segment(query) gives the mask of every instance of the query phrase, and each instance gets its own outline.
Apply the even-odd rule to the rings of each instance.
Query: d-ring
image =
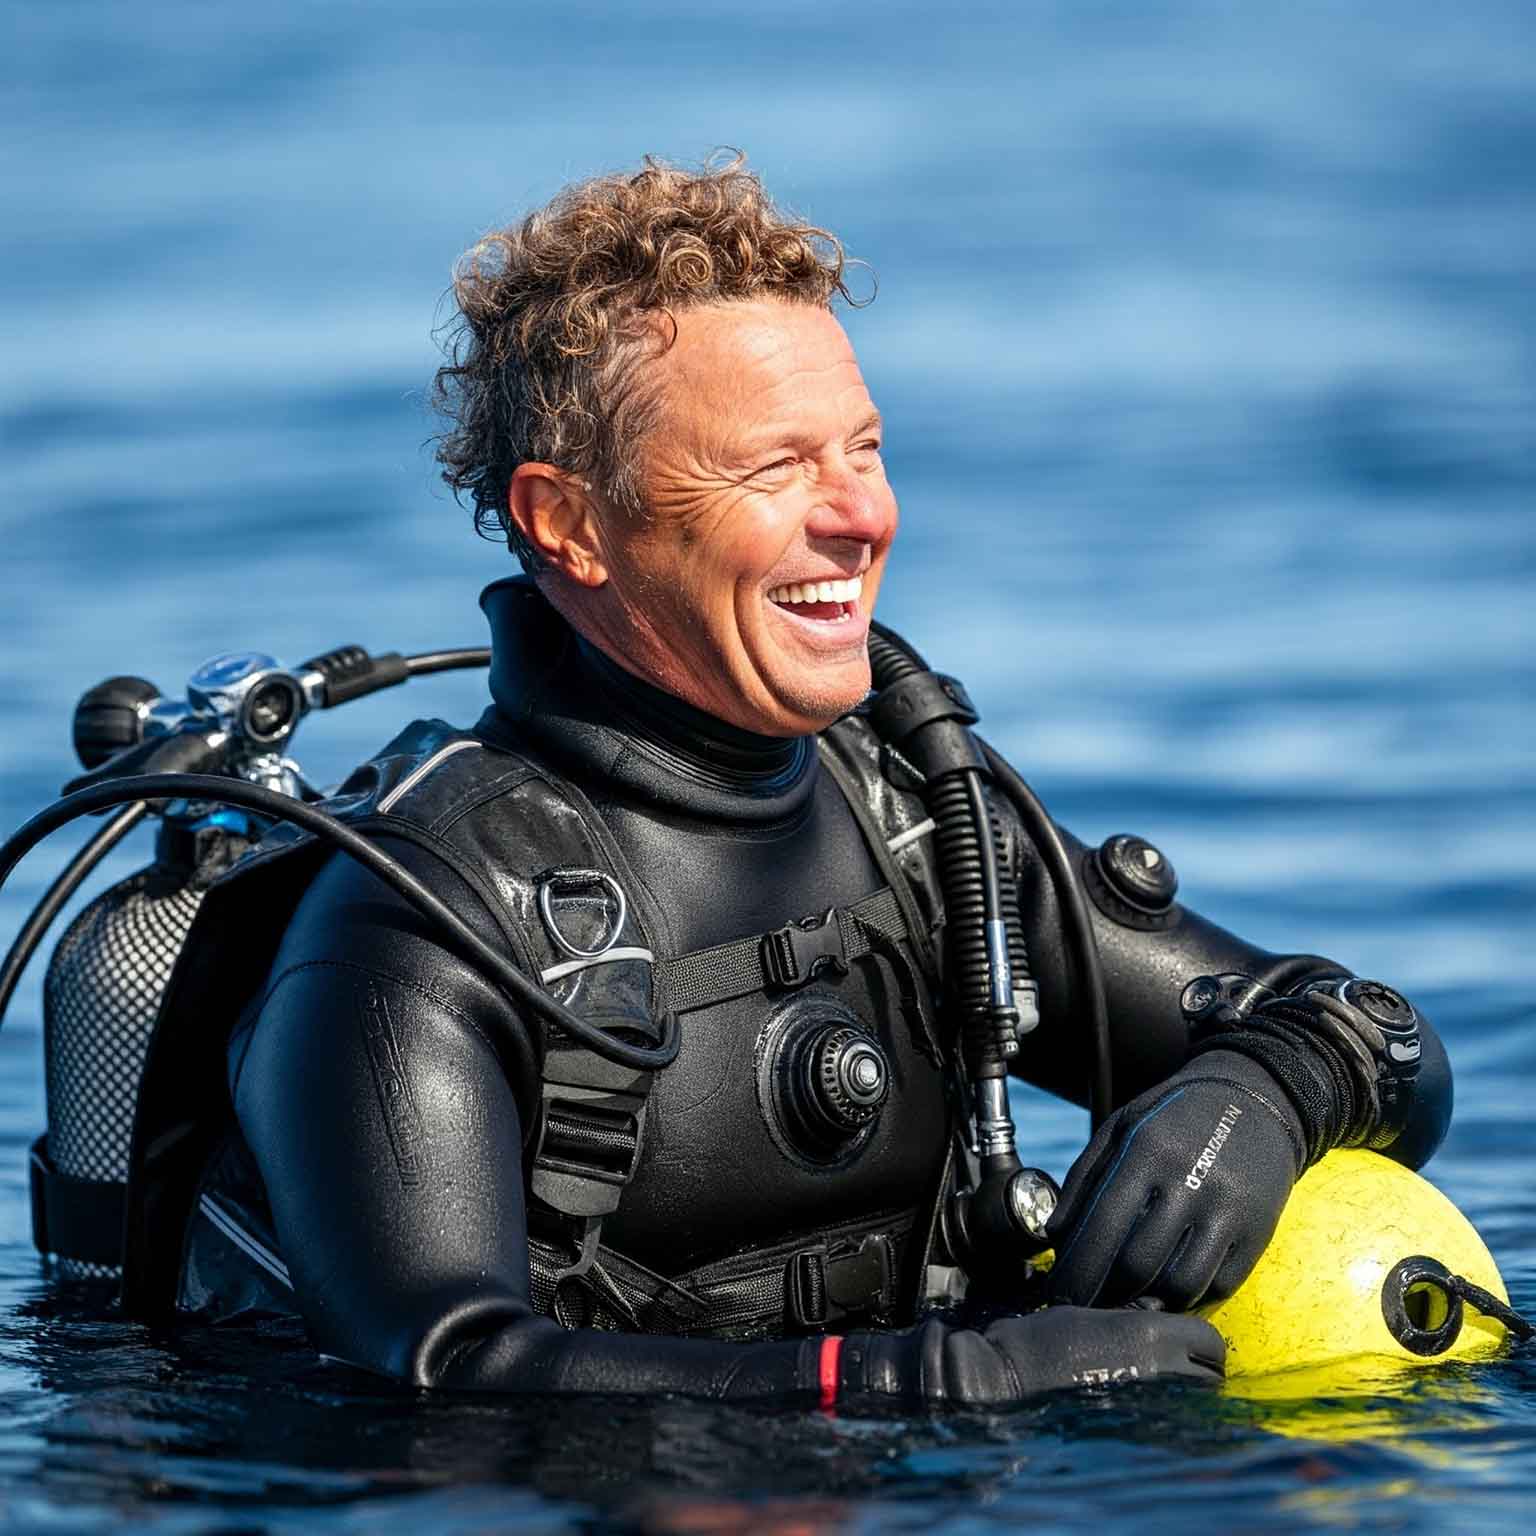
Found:
[[[627,901],[622,888],[611,875],[599,870],[575,868],[549,870],[538,878],[538,902],[540,915],[550,936],[561,949],[573,958],[586,960],[600,958],[616,945],[624,929],[627,916]],[[559,927],[551,908],[551,891],[557,886],[579,888],[593,885],[601,886],[613,894],[617,904],[617,916],[610,933],[597,948],[585,949],[572,944]]]

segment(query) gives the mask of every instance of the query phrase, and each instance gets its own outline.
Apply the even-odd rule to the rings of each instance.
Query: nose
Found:
[[[898,518],[895,498],[883,475],[869,476],[846,464],[825,472],[818,483],[819,496],[805,526],[806,536],[811,539],[839,539],[870,545],[879,550],[894,534]]]

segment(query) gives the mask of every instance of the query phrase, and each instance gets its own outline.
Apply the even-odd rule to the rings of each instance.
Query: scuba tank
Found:
[[[56,947],[43,981],[43,1023],[48,1131],[34,1143],[31,1154],[33,1229],[39,1252],[57,1254],[61,1273],[72,1278],[110,1278],[116,1275],[117,1231],[99,1210],[72,1224],[69,1193],[102,1201],[110,1189],[120,1202],[126,1182],[139,1081],[161,998],[207,887],[250,843],[239,829],[218,824],[216,816],[194,822],[184,812],[163,820],[153,862],[100,894],[73,920]]]

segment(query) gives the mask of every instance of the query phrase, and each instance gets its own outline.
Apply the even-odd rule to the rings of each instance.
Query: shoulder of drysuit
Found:
[[[894,749],[884,744],[870,721],[867,704],[860,706],[822,731],[817,738],[824,766],[829,759],[844,788],[856,789],[866,808],[889,838],[898,837],[923,823],[928,815],[922,796],[922,778]]]
[[[406,836],[454,842],[454,830],[478,809],[534,783],[551,789],[558,781],[549,769],[504,740],[494,739],[478,729],[464,730],[440,720],[411,721],[378,753],[352,770],[339,786],[317,802],[316,807],[344,822],[386,835],[392,830]],[[230,874],[237,876],[317,840],[312,833],[284,824],[272,828]]]
[[[579,863],[591,840],[582,835],[588,818],[552,774],[506,741],[437,720],[417,720],[404,727],[379,753],[354,769],[340,785],[314,806],[384,846],[406,841],[426,856],[410,860],[413,872],[451,902],[466,883],[475,891],[525,968],[538,958],[521,940],[531,908],[530,887],[539,871],[565,863]],[[282,926],[331,850],[323,836],[280,822],[213,884],[213,911],[260,909],[268,927]]]
[[[915,874],[916,849],[931,847],[932,839],[923,834],[934,827],[924,795],[924,775],[897,747],[883,741],[871,720],[871,701],[867,701],[820,733],[824,761],[829,753],[855,785],[873,817],[884,830],[888,844],[915,852],[898,860],[908,874]],[[1015,805],[1007,795],[994,789],[991,799],[1016,877],[1031,842]],[[1071,854],[1080,855],[1084,848],[1070,833],[1057,825]]]
[[[668,945],[670,922],[652,903],[585,796],[499,715],[465,730],[439,720],[414,720],[316,806],[384,843],[400,838],[440,856],[439,862],[476,886],[502,927],[520,931],[541,930],[536,904],[539,875],[561,866],[611,871],[632,894],[631,914],[646,932],[636,943]],[[882,743],[862,709],[832,724],[818,736],[821,760],[914,885],[931,888],[936,922],[940,900],[931,864],[933,841],[919,774]],[[217,884],[244,883],[250,892],[271,891],[273,908],[284,904],[280,895],[314,870],[328,850],[315,835],[285,824],[273,828]],[[418,874],[435,885],[430,860],[412,862]]]
[[[478,729],[464,730],[437,719],[412,721],[375,756],[357,767],[324,803],[324,809],[348,821],[390,817],[442,836],[480,804],[514,792],[532,780],[549,781],[549,772],[505,740],[493,739]]]
[[[468,731],[434,720],[413,722],[373,758],[361,765],[318,807],[408,861],[412,872],[455,907],[466,886],[480,899],[520,971],[544,981],[556,999],[607,1025],[654,1034],[659,1027],[650,965],[606,963],[590,975],[566,975],[570,945],[597,942],[647,958],[670,943],[670,923],[579,788],[520,742],[503,720],[489,715]],[[245,881],[246,902],[265,908],[267,925],[289,913],[327,852],[323,839],[285,826],[275,829],[218,883],[237,886]],[[609,934],[586,890],[551,892],[542,888],[555,870],[592,872],[628,893],[621,930]],[[423,857],[409,856],[391,846],[404,842]],[[548,908],[561,933],[552,933],[543,909]]]
[[[500,720],[496,729],[464,729],[431,719],[411,722],[378,753],[351,771],[341,784],[316,804],[318,808],[346,822],[380,833],[422,834],[451,843],[473,842],[486,817],[478,814],[495,804],[494,820],[504,821],[508,797],[532,803],[561,801],[586,820],[590,817],[581,792],[530,745],[525,748]],[[817,737],[824,762],[831,757],[842,787],[855,793],[887,838],[899,837],[927,821],[920,776],[892,750],[884,747],[862,709],[837,720]],[[236,865],[235,873],[284,855],[289,849],[313,843],[315,835],[284,824],[274,828]]]

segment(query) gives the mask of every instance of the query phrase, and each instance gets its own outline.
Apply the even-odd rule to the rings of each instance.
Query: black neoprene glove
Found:
[[[956,1328],[934,1319],[900,1333],[855,1333],[842,1340],[824,1340],[824,1349],[836,1351],[836,1397],[823,1390],[823,1400],[870,1393],[979,1406],[1008,1404],[1037,1393],[1078,1385],[1177,1377],[1215,1383],[1224,1373],[1225,1344],[1220,1335],[1202,1319],[1153,1311],[1054,1307],[1030,1314],[1002,1318],[982,1330]]]
[[[1167,1081],[1124,1106],[1103,1123],[1069,1172],[1049,1228],[1057,1250],[1048,1290],[1054,1298],[1079,1305],[1111,1306],[1146,1295],[1180,1311],[1230,1294],[1248,1273],[1272,1234],[1290,1191],[1306,1164],[1307,1143],[1297,1111],[1268,1070],[1242,1054],[1216,1048],[1196,1057]]]

